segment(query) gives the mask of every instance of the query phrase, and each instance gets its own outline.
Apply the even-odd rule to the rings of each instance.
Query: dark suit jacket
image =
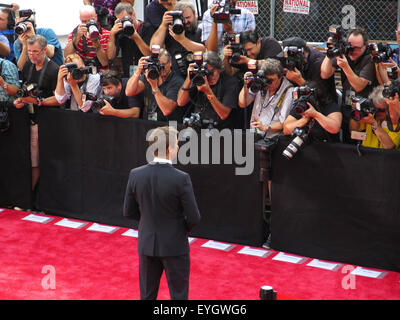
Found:
[[[152,163],[131,170],[125,196],[123,215],[128,218],[139,221],[138,232],[139,232],[138,247],[138,252],[142,255],[163,257],[183,255],[189,253],[188,233],[200,220],[200,215],[195,198],[190,177],[188,174],[175,168],[170,164]]]

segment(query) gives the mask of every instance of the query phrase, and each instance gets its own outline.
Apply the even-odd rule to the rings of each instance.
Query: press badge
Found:
[[[356,95],[355,91],[349,90],[346,91],[345,101],[345,105],[350,105],[351,107],[352,103],[352,100]]]
[[[364,141],[367,140],[367,136],[366,132],[352,131],[351,132],[351,139]]]
[[[149,112],[148,115],[148,120],[155,121],[157,121],[157,113],[155,112]]]

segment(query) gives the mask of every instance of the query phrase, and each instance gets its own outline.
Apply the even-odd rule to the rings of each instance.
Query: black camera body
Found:
[[[109,101],[107,102],[111,103],[112,98],[108,96],[104,95],[102,95],[97,98],[95,95],[87,93],[86,95],[86,99],[93,102],[91,106],[91,110],[96,113],[99,113],[99,110],[105,106],[105,104],[104,100]]]
[[[27,24],[23,21],[19,21],[21,22],[18,22],[15,26],[14,30],[15,34],[20,35],[24,34],[28,29],[29,28]]]
[[[226,34],[222,37],[222,41],[224,45],[224,46],[229,45],[230,45],[230,49],[233,50],[232,55],[229,59],[229,63],[232,64],[236,64],[240,61],[241,57],[242,54],[243,56],[243,46],[240,40],[240,36],[239,32],[238,34],[232,33],[234,34]]]
[[[100,37],[100,33],[98,25],[92,18],[86,25],[86,27],[88,31],[90,39],[97,39]]]
[[[128,37],[133,35],[135,31],[133,23],[133,19],[131,17],[127,16],[126,16],[120,20],[120,22],[122,25],[122,33]]]
[[[329,31],[331,35],[332,39],[332,42],[328,43],[328,48],[326,53],[327,57],[331,59],[345,54],[348,53],[350,47],[347,46],[347,42],[344,36],[344,31],[341,26],[335,25],[329,27]]]
[[[39,89],[38,84],[35,83],[25,84],[26,83],[22,84],[21,88],[17,90],[16,95],[19,98],[29,97],[33,97],[40,98],[42,93],[43,92]]]
[[[214,3],[219,5],[219,7],[215,12],[212,17],[215,23],[220,23],[224,24],[228,23],[230,18],[230,14],[241,14],[241,9],[231,8],[231,5],[229,0],[215,0]]]
[[[66,62],[65,67],[67,67],[69,73],[71,73],[71,75],[74,80],[78,80],[82,78],[85,74],[95,74],[96,72],[94,69],[96,68],[92,66],[81,67],[83,68],[78,68],[76,63],[67,63]]]
[[[189,71],[189,76],[193,84],[197,86],[201,86],[205,84],[205,80],[204,78],[208,76],[213,74],[213,71],[208,70],[207,65],[207,63],[203,62],[203,59],[202,52],[196,52],[195,51],[194,56],[195,65],[190,68]]]
[[[353,97],[352,99],[351,118],[356,121],[359,121],[370,114],[374,115],[378,110],[374,105],[372,100],[362,97]]]
[[[390,98],[395,97],[396,93],[400,96],[400,79],[396,78],[398,79],[392,80],[390,84],[385,84],[383,89],[382,94],[384,98]]]
[[[303,71],[304,66],[305,62],[304,52],[304,48],[295,46],[288,46],[283,49],[283,57],[282,66],[287,69],[293,71],[296,67],[299,71]]]
[[[168,14],[173,17],[172,27],[172,31],[176,34],[181,34],[184,32],[185,28],[184,20],[183,15],[183,11],[169,11]]]
[[[299,86],[301,87],[296,87],[293,92],[293,96],[294,100],[292,110],[298,115],[302,115],[305,111],[309,109],[309,107],[307,103],[309,103],[315,107],[316,107],[315,93],[315,89],[307,86]]]
[[[159,58],[160,46],[158,45],[153,45],[151,49],[151,55],[145,59],[147,63],[143,65],[144,70],[148,70],[148,77],[153,80],[154,80],[159,78],[162,67],[160,63]]]
[[[373,62],[375,63],[379,63],[388,61],[393,55],[394,51],[389,44],[385,43],[372,43],[368,45],[368,49],[369,49],[372,55]]]
[[[264,70],[260,69],[261,70],[252,70],[252,75],[246,76],[245,80],[250,80],[247,86],[253,93],[256,93],[263,90],[266,90],[268,85],[272,84],[272,80],[268,78],[266,78]]]
[[[14,28],[14,32],[18,35],[21,35],[25,33],[29,28],[26,22],[32,15],[36,15],[34,11],[30,9],[25,9],[27,10],[20,10],[16,12],[16,17],[19,18],[25,18],[24,20],[20,21],[16,24]]]

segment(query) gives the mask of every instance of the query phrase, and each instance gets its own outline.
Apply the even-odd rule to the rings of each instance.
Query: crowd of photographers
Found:
[[[0,9],[0,101],[12,102],[16,108],[28,108],[31,118],[33,187],[38,179],[38,130],[36,122],[36,110],[42,106],[53,106],[77,111],[124,118],[139,118],[151,121],[174,121],[196,129],[251,128],[265,141],[283,134],[295,137],[283,154],[290,159],[306,141],[344,142],[379,148],[397,149],[400,145],[399,107],[398,52],[386,43],[370,43],[366,31],[362,28],[351,29],[346,36],[340,26],[331,26],[325,52],[309,47],[303,39],[295,36],[279,42],[270,36],[258,36],[254,15],[249,10],[236,8],[236,0],[218,0],[204,13],[202,21],[198,21],[196,11],[190,0],[153,0],[145,7],[145,21],[138,20],[133,8],[134,1],[84,1],[78,13],[81,22],[70,34],[63,50],[52,28],[37,28],[33,10],[21,10],[16,3]],[[335,74],[341,77],[341,88],[336,88]]]

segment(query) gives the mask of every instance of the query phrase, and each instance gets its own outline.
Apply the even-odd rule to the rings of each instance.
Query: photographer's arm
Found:
[[[1,42],[0,43],[0,56],[5,57],[7,57],[10,53],[11,51],[9,46]]]
[[[148,56],[151,54],[151,50],[150,47],[135,30],[134,34],[130,37],[136,44],[139,49],[144,56]]]
[[[249,93],[249,89],[248,86],[249,80],[246,80],[246,75],[250,75],[251,73],[252,72],[247,72],[244,76],[244,85],[239,94],[238,103],[239,107],[244,108],[251,104],[254,100],[255,99],[255,95]]]
[[[166,34],[168,30],[168,26],[172,23],[173,18],[172,16],[168,14],[168,11],[164,13],[162,21],[160,25],[156,31],[153,35],[150,42],[150,48],[154,45],[159,45],[160,47],[164,47]]]
[[[164,116],[168,116],[169,115],[174,111],[177,106],[177,102],[168,98],[162,94],[157,85],[157,80],[149,80],[148,78],[148,82],[150,83],[152,90],[154,96],[158,106],[162,112]]]
[[[308,118],[314,118],[320,125],[323,129],[332,134],[336,134],[340,131],[342,119],[342,113],[340,112],[332,112],[330,113],[326,116],[320,112],[315,109],[311,104],[312,103],[307,102],[307,105],[310,107],[303,113],[303,117]]]
[[[50,44],[48,44],[47,47],[46,53],[48,58],[51,58],[49,59],[53,58],[53,57],[55,53],[55,46]]]
[[[321,78],[324,79],[328,79],[333,75],[336,70],[333,66],[332,64],[332,60],[327,57],[325,57],[321,65]]]
[[[99,113],[103,115],[109,115],[121,118],[138,118],[140,114],[140,108],[138,107],[134,107],[127,109],[117,109],[112,107],[110,103],[106,100],[104,100],[105,104],[105,106],[104,107],[100,109]]]
[[[355,74],[355,73],[351,68],[345,56],[341,56],[343,57],[337,57],[337,61],[338,65],[342,70],[345,74],[351,86],[354,90],[356,92],[361,92],[370,82],[370,81]]]
[[[309,119],[302,117],[299,119],[297,119],[291,115],[288,115],[288,116],[284,122],[283,125],[283,134],[286,135],[291,135],[293,131],[296,127],[302,128],[303,127],[308,123]]]
[[[396,147],[396,145],[393,141],[389,134],[385,131],[383,129],[378,122],[374,119],[374,123],[372,125],[373,131],[375,135],[376,135],[378,139],[382,144],[385,149],[392,149]]]
[[[110,35],[107,47],[107,57],[110,61],[114,59],[116,55],[116,43],[115,45],[116,39],[116,34],[120,31],[122,30],[122,25],[117,19],[114,24],[114,25],[110,31]]]
[[[225,120],[229,115],[232,109],[223,105],[210,89],[210,92],[206,94],[206,96],[208,100],[209,101],[216,112],[221,119],[221,120]]]
[[[125,93],[127,96],[132,96],[136,95],[145,90],[145,86],[143,82],[139,80],[140,78],[140,71],[139,73],[137,69],[136,71],[131,77],[128,81],[127,84],[126,88]]]
[[[199,51],[205,52],[206,51],[206,47],[201,43],[193,41],[187,38],[184,34],[184,31],[181,35],[177,35],[170,31],[171,36],[178,42],[188,51],[194,52]]]
[[[218,50],[218,35],[217,24],[214,22],[212,22],[211,32],[210,32],[209,36],[205,42],[205,46],[207,50],[208,51],[212,51],[217,52]]]
[[[177,101],[177,105],[180,107],[183,107],[188,103],[190,99],[190,95],[189,90],[191,83],[189,76],[187,76],[183,84],[178,93]]]

